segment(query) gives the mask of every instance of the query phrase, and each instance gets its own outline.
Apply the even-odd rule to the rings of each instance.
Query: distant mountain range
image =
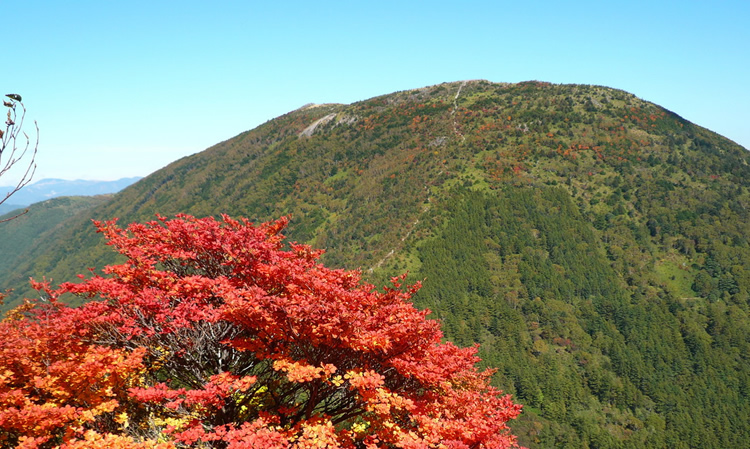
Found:
[[[130,177],[111,181],[79,180],[67,180],[51,178],[42,179],[26,186],[14,194],[4,203],[0,205],[0,214],[28,206],[35,203],[63,196],[88,196],[115,193],[141,179],[141,177]],[[0,192],[0,199],[4,198],[10,187],[1,187]]]
[[[112,196],[53,200],[33,206],[27,215],[0,225],[0,291],[12,289],[0,311],[40,295],[28,287],[29,277],[76,282],[76,274],[121,261],[90,222],[118,218],[120,225],[183,213],[204,217],[224,213],[258,222],[290,215],[289,239],[327,250],[321,261],[332,267],[360,268],[368,281],[381,286],[391,277],[408,271],[407,281],[423,283],[413,302],[441,320],[446,339],[466,347],[478,342],[483,363],[497,370],[492,382],[524,406],[523,415],[509,424],[524,446],[531,448],[750,448],[750,235],[750,153],[734,142],[624,91],[598,86],[539,83],[501,84],[478,80],[443,84],[385,95],[352,104],[308,105],[171,164]]]

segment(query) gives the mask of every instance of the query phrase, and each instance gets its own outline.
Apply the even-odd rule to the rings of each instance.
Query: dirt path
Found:
[[[462,88],[466,85],[467,81],[464,81],[459,87],[453,101],[453,108],[451,112],[451,116],[453,117],[453,123],[454,133],[461,138],[461,141],[464,142],[466,137],[461,133],[459,129],[457,120],[455,116],[457,109],[457,100],[461,92]]]

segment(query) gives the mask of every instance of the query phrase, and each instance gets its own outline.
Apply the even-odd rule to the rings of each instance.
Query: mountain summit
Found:
[[[498,369],[494,382],[526,407],[513,430],[528,447],[745,447],[750,438],[750,302],[750,154],[744,148],[669,111],[622,91],[605,87],[534,82],[503,84],[478,80],[448,83],[385,95],[349,105],[330,104],[303,107],[192,156],[183,158],[132,185],[104,204],[74,218],[44,242],[35,242],[24,263],[1,275],[2,287],[22,292],[28,276],[74,280],[74,274],[112,262],[89,220],[119,217],[122,223],[154,219],[154,213],[245,216],[258,221],[290,215],[289,238],[326,249],[325,265],[361,269],[375,284],[403,272],[425,284],[414,300],[442,321],[447,338],[462,345],[481,343],[483,362]]]

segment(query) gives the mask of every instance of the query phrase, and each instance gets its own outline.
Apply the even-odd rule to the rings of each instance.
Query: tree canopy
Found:
[[[24,447],[303,447],[504,448],[517,446],[505,423],[519,414],[521,407],[489,384],[490,371],[478,371],[477,347],[461,348],[443,341],[439,324],[411,305],[410,298],[420,285],[403,286],[401,276],[381,290],[361,281],[358,271],[328,269],[317,261],[322,252],[283,239],[286,218],[256,226],[246,220],[203,218],[181,215],[120,228],[114,220],[94,224],[126,261],[105,267],[102,274],[80,275],[81,281],[53,287],[46,281],[35,284],[44,298],[13,310],[0,326],[0,444]],[[64,300],[70,293],[90,300],[79,308],[66,307]]]

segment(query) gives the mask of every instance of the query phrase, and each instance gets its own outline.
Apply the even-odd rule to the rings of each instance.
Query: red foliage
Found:
[[[476,348],[461,348],[443,342],[438,322],[424,318],[428,312],[415,309],[408,299],[419,286],[402,288],[400,277],[381,292],[362,282],[358,272],[328,269],[317,262],[319,251],[283,240],[284,219],[255,226],[245,220],[180,217],[120,228],[114,221],[95,225],[127,260],[77,284],[65,283],[55,290],[47,289],[51,305],[31,307],[2,322],[3,341],[0,345],[0,423],[0,444],[26,442],[28,446],[63,444],[73,447],[152,447],[158,439],[181,445],[215,444],[230,447],[456,447],[515,448],[506,422],[519,414],[521,408],[488,384],[491,373],[476,371]],[[89,297],[85,306],[70,310],[56,300],[64,292]]]
[[[44,443],[55,443],[73,438],[79,430],[87,426],[101,427],[100,417],[113,415],[123,398],[127,396],[127,389],[142,368],[141,359],[147,348],[128,350],[91,344],[92,332],[78,312],[53,302],[51,304],[22,306],[0,323],[0,333],[3,337],[0,347],[0,446],[20,445],[31,448]]]

